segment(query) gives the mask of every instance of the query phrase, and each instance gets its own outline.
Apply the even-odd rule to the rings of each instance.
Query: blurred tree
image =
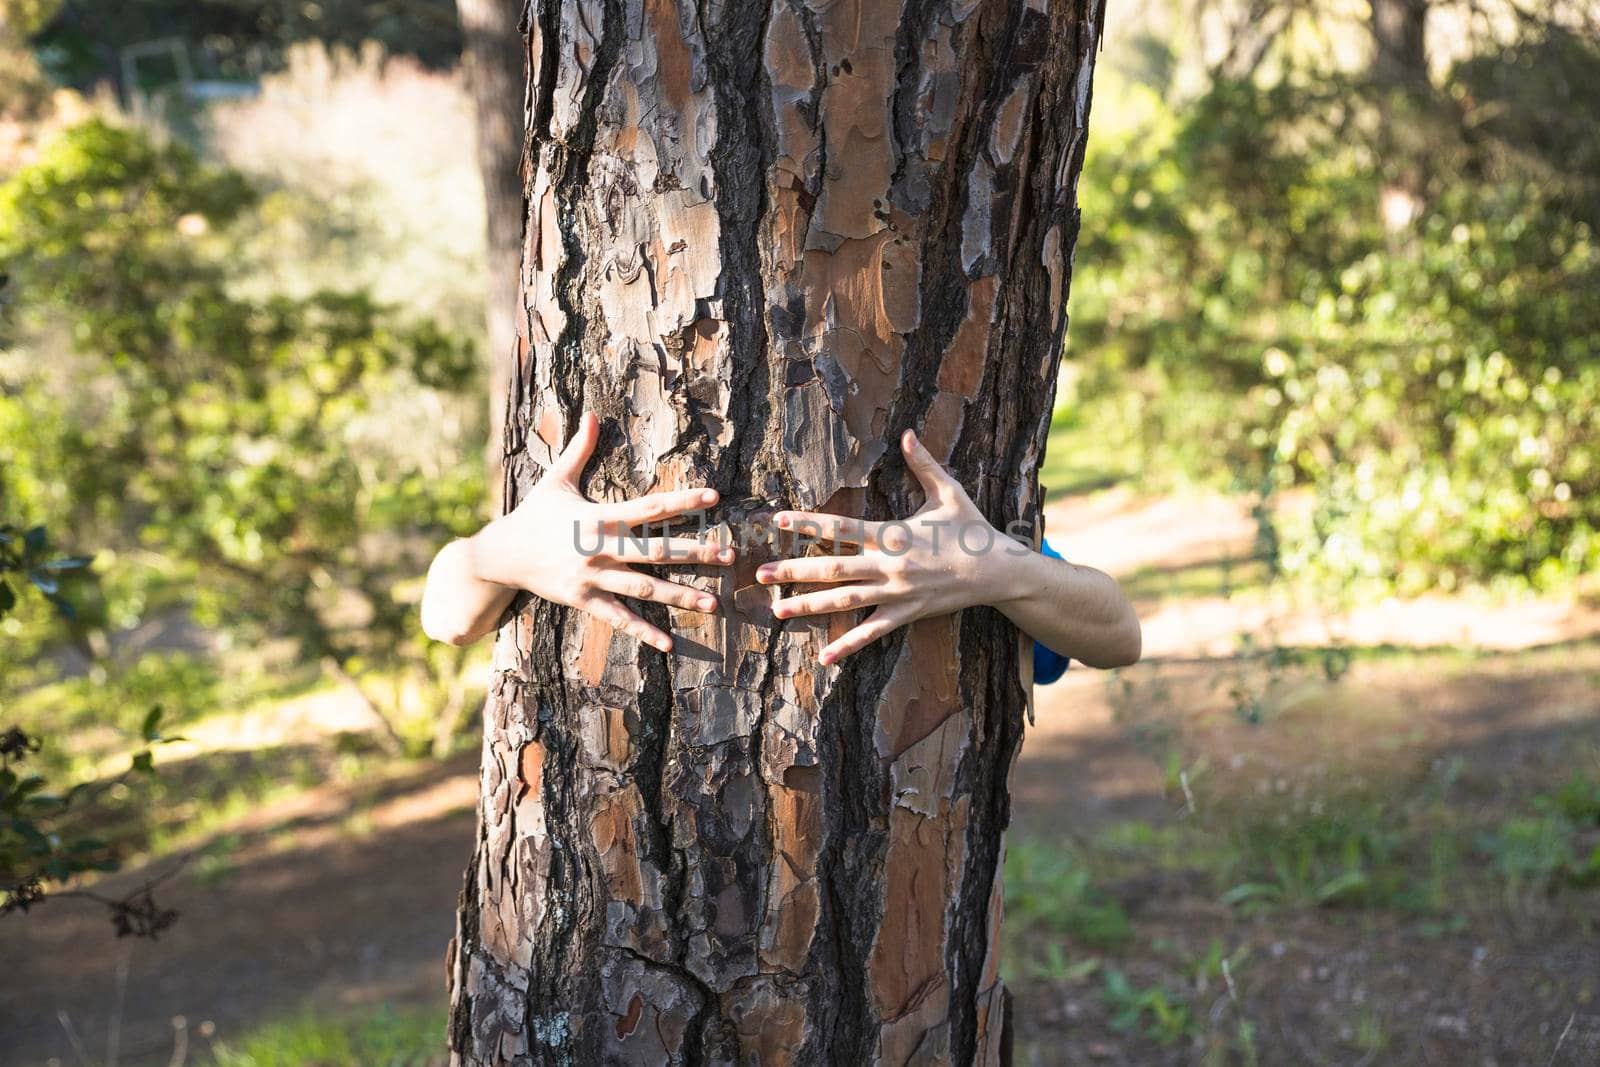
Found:
[[[238,174],[204,164],[186,149],[96,121],[72,128],[0,188],[0,259],[15,275],[18,292],[13,311],[26,344],[54,355],[13,362],[0,410],[6,476],[50,519],[117,550],[159,552],[186,576],[198,617],[245,637],[284,633],[356,685],[404,747],[426,748],[436,716],[460,691],[459,653],[424,641],[404,592],[437,541],[473,525],[482,487],[481,468],[457,469],[417,453],[386,417],[420,417],[430,392],[460,389],[473,370],[472,345],[425,322],[409,325],[359,292],[317,292],[304,299],[241,297],[231,283],[237,227],[250,227],[255,193]],[[373,680],[402,676],[431,694],[409,717],[361,681],[371,670]]]
[[[455,63],[462,43],[451,0],[125,0],[54,0],[60,12],[41,26],[36,43],[51,51],[53,72],[70,84],[84,86],[103,80],[121,79],[120,49],[159,38],[180,37],[197,50],[196,60],[204,74],[245,79],[282,66],[289,45],[310,39],[354,48],[369,40],[378,42],[391,54],[411,55],[434,67]]]
[[[721,596],[716,614],[648,607],[678,643],[668,657],[592,616],[524,596],[499,634],[487,713],[477,850],[463,897],[452,967],[452,1061],[464,1064],[1003,1063],[1010,1057],[1007,995],[999,976],[1002,835],[1009,817],[1006,773],[1020,745],[1026,676],[1015,629],[989,608],[923,620],[838,665],[818,662],[829,626],[779,622],[753,571],[782,549],[762,537],[762,516],[783,505],[879,519],[911,513],[922,495],[893,442],[913,424],[996,522],[1038,522],[1038,483],[1078,219],[1075,196],[1103,6],[1091,0],[927,4],[558,0],[530,7],[524,336],[505,437],[508,505],[522,501],[586,409],[610,426],[585,484],[596,499],[710,483],[722,492],[716,519],[742,543],[731,570],[666,569]]]
[[[1425,33],[1430,0],[1370,0],[1370,28],[1374,44],[1372,72],[1377,82],[1407,89],[1426,88],[1428,83],[1428,62]]]
[[[504,449],[503,432],[512,366],[516,358],[517,335],[515,315],[519,299],[522,231],[523,195],[521,164],[525,131],[523,113],[525,53],[518,30],[523,4],[517,0],[457,0],[463,40],[463,69],[474,104],[479,165],[485,194],[487,246],[486,330],[490,389],[488,453],[489,483],[496,507],[502,495],[501,459]]]

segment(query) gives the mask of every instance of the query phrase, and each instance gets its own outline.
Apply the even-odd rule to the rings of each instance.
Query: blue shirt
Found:
[[[1070,662],[1068,657],[1052,650],[1036,641],[1034,645],[1034,664],[1033,671],[1035,684],[1043,685],[1055,682],[1064,674]],[[1063,559],[1045,539],[1041,544],[1041,553],[1051,558]]]

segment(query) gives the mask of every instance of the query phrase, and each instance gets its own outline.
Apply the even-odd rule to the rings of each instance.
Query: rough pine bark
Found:
[[[512,364],[517,344],[516,314],[524,216],[523,185],[520,170],[525,145],[525,49],[518,33],[523,0],[455,0],[463,38],[462,69],[474,107],[478,164],[485,196],[488,282],[485,304],[490,381],[488,455],[492,483],[498,492],[504,448],[504,426]]]
[[[597,500],[705,483],[720,489],[716,534],[747,543],[732,569],[663,568],[718,595],[717,614],[646,607],[677,643],[666,656],[579,613],[524,597],[498,636],[486,715],[479,832],[450,957],[454,1064],[995,1064],[1009,1061],[1006,997],[997,975],[1008,774],[1021,741],[1031,665],[1017,631],[989,608],[919,623],[828,669],[815,656],[851,618],[776,621],[753,571],[782,548],[748,536],[763,515],[787,505],[881,520],[910,514],[921,496],[892,442],[914,426],[996,524],[1039,519],[1037,472],[1052,402],[1077,217],[1076,195],[1102,11],[1090,0],[533,0],[523,18],[530,77],[521,335],[506,435],[505,506],[524,497],[588,408],[608,427],[584,487]]]

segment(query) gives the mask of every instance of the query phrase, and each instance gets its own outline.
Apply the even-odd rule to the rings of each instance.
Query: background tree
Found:
[[[506,505],[525,495],[588,407],[612,427],[585,488],[596,499],[708,483],[721,491],[720,533],[747,529],[772,507],[799,506],[878,520],[910,513],[919,493],[888,442],[915,425],[992,521],[1038,520],[1037,470],[1050,410],[1078,212],[1075,203],[1101,12],[1090,3],[948,0],[904,6],[863,2],[717,5],[569,0],[533,4],[528,14],[530,175],[518,365],[506,442]],[[756,543],[727,576],[680,574],[718,595],[718,614],[657,613],[678,644],[666,657],[597,621],[545,602],[522,602],[500,634],[487,713],[479,842],[462,904],[453,969],[452,1049],[460,1063],[999,1063],[1007,1058],[1004,993],[997,976],[1006,775],[1020,740],[1027,681],[1015,631],[989,610],[921,622],[835,668],[816,663],[828,625],[775,622],[753,571],[773,550]]]
[[[479,166],[483,184],[486,213],[487,284],[485,306],[490,390],[488,447],[491,485],[498,495],[506,404],[517,339],[515,319],[522,245],[523,185],[520,170],[524,139],[523,96],[525,57],[517,27],[522,5],[513,0],[456,0],[463,42],[462,67],[474,105]]]

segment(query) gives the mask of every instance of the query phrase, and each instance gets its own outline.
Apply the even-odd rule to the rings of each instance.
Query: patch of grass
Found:
[[[1008,846],[1005,873],[1007,929],[1011,945],[1010,955],[1025,973],[1061,978],[1084,974],[1093,967],[1070,957],[1062,940],[1089,950],[1113,950],[1125,944],[1133,934],[1129,919],[1118,901],[1093,884],[1089,867],[1075,851],[1034,841],[1014,841]]]
[[[1539,899],[1561,888],[1587,889],[1600,886],[1600,838],[1555,809],[1537,815],[1512,817],[1479,837],[1478,849],[1490,862],[1500,880],[1505,902],[1514,911],[1536,911]]]
[[[1084,425],[1071,408],[1059,409],[1052,420],[1039,475],[1047,501],[1109,488],[1130,479],[1137,470],[1136,450],[1114,444]]]
[[[1400,833],[1382,804],[1373,798],[1352,798],[1312,804],[1307,812],[1249,816],[1232,825],[1228,831],[1233,847],[1233,885],[1221,896],[1225,903],[1249,907],[1263,903],[1322,906],[1396,901],[1409,879],[1400,862]]]
[[[221,834],[197,852],[191,866],[191,876],[196,883],[202,886],[214,888],[228,881],[237,871],[234,855],[242,844],[239,834]]]
[[[212,1051],[211,1067],[437,1067],[446,1063],[444,1012],[438,1008],[394,1008],[386,1006],[370,1014],[340,1017],[309,1011],[289,1019],[265,1025],[235,1041],[218,1042]]]

